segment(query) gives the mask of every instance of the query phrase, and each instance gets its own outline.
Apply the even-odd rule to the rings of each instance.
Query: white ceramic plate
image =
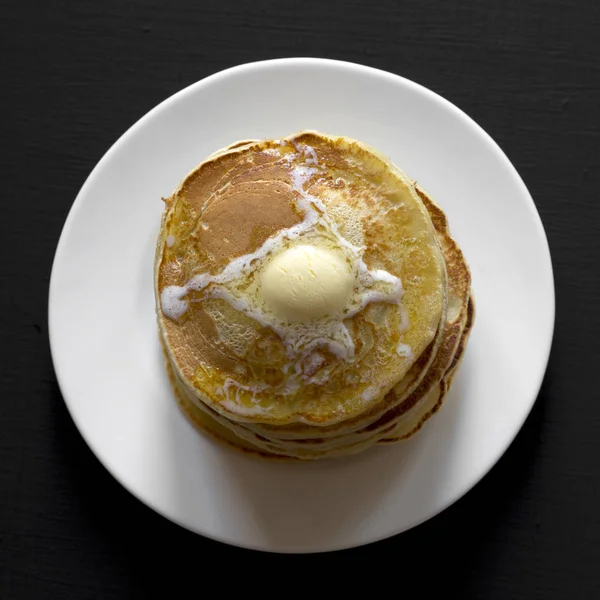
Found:
[[[492,139],[460,110],[431,91],[400,77],[358,65],[318,59],[285,59],[245,65],[209,77],[176,94],[151,111],[118,140],[97,165],[80,192],[67,219],[55,257],[50,287],[49,328],[53,359],[61,390],[75,423],[94,453],[119,482],[154,510],[188,529],[224,542],[250,548],[286,552],[322,551],[357,546],[396,534],[434,516],[467,492],[499,459],[520,429],[537,396],[549,355],[554,321],[554,293],[551,263],[545,234],[531,197],[513,166]],[[219,446],[193,429],[176,407],[164,370],[155,323],[152,277],[153,257],[162,209],[161,196],[168,196],[185,175],[213,151],[239,139],[281,137],[305,127],[355,137],[381,150],[427,190],[448,214],[452,231],[471,265],[478,315],[465,358],[444,407],[415,438],[399,446],[377,448],[353,458],[305,464],[270,464]]]

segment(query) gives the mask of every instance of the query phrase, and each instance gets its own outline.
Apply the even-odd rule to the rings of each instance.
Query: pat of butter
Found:
[[[283,321],[298,321],[305,322],[326,317],[341,317],[355,287],[355,278],[344,256],[340,253],[322,247],[307,245],[297,245],[289,248],[274,257],[261,273],[261,284],[262,296],[267,308]]]

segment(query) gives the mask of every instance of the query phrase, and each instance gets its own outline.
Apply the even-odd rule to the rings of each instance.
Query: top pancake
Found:
[[[305,131],[281,141],[246,141],[215,153],[187,176],[167,202],[157,250],[155,277],[158,319],[168,357],[188,390],[217,413],[237,421],[278,425],[300,423],[324,426],[355,418],[383,405],[386,394],[403,379],[437,334],[445,307],[445,266],[429,214],[411,182],[391,163],[360,142]],[[353,350],[347,357],[335,353],[335,346],[313,345],[320,358],[313,361],[311,352],[291,357],[278,328],[260,318],[260,271],[273,255],[296,242],[336,245],[342,239],[372,272],[379,270],[403,282],[401,302],[373,301],[345,319],[341,325]],[[236,279],[224,284],[227,294],[207,294],[213,284],[202,287],[188,282],[221,277],[237,258],[240,264],[253,253]],[[180,294],[174,306],[186,309],[164,316],[160,300],[166,289]],[[307,212],[316,215],[313,225],[307,226]],[[275,237],[282,243],[267,248]],[[290,228],[299,234],[285,238]],[[254,312],[239,309],[252,304]]]

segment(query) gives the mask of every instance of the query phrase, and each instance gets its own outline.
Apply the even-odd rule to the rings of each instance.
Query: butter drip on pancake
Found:
[[[402,316],[399,327],[403,333],[409,327],[408,317],[401,305],[403,287],[399,278],[382,269],[369,269],[363,258],[365,248],[352,243],[343,236],[321,200],[305,190],[308,179],[319,177],[319,163],[316,151],[309,145],[292,142],[296,152],[283,154],[282,161],[295,165],[291,170],[292,189],[296,192],[295,207],[303,217],[299,223],[279,230],[253,252],[234,258],[218,274],[202,273],[194,275],[184,286],[170,285],[161,291],[161,306],[163,314],[170,319],[177,320],[188,310],[190,301],[201,302],[211,298],[225,300],[233,308],[276,333],[283,341],[289,362],[282,367],[287,379],[280,392],[285,395],[298,391],[299,379],[318,385],[325,383],[328,377],[327,369],[315,375],[325,360],[320,350],[325,349],[340,361],[352,362],[355,355],[355,344],[344,321],[353,317],[370,304],[379,302],[399,305]],[[235,388],[234,399],[239,400],[240,389],[253,394],[265,391],[269,385],[247,386],[227,377],[220,393],[231,402],[230,389]],[[261,411],[259,407],[244,410],[247,415]],[[189,291],[199,292],[192,301],[187,299]],[[410,353],[410,347],[403,343],[403,352]],[[279,292],[276,286],[285,284],[289,285]],[[289,281],[296,278],[300,285]]]

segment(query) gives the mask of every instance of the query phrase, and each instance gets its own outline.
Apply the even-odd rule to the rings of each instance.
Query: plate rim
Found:
[[[235,65],[211,74],[190,84],[162,100],[143,115],[122,133],[106,150],[85,179],[70,207],[61,230],[52,261],[48,291],[48,334],[52,365],[64,404],[79,434],[100,464],[122,487],[136,499],[167,520],[193,533],[218,542],[259,552],[293,554],[322,553],[354,548],[382,541],[414,528],[439,515],[470,492],[486,475],[490,473],[512,444],[524,425],[537,401],[549,365],[556,324],[556,293],[553,263],[547,235],[541,217],[532,197],[519,172],[498,143],[468,114],[449,100],[423,85],[396,73],[358,63],[336,59],[302,56],[254,61]],[[535,395],[528,401],[529,405],[520,423],[513,430],[495,459],[480,473],[470,479],[470,483],[457,495],[442,503],[442,508],[433,514],[416,520],[409,526],[391,530],[384,534],[353,544],[335,544],[319,550],[269,549],[250,543],[241,543],[203,531],[165,512],[155,502],[136,493],[129,484],[115,473],[99,451],[89,439],[74,412],[65,390],[66,377],[58,364],[56,342],[58,325],[53,325],[53,307],[56,303],[55,273],[63,258],[66,241],[87,192],[114,152],[158,113],[177,100],[217,81],[242,73],[282,65],[312,67],[326,66],[354,71],[359,76],[369,74],[397,82],[428,96],[451,112],[484,137],[494,150],[496,157],[505,163],[521,190],[534,223],[547,260],[549,282],[552,293],[548,298],[550,321],[545,339],[540,341],[545,357],[535,385]]]

